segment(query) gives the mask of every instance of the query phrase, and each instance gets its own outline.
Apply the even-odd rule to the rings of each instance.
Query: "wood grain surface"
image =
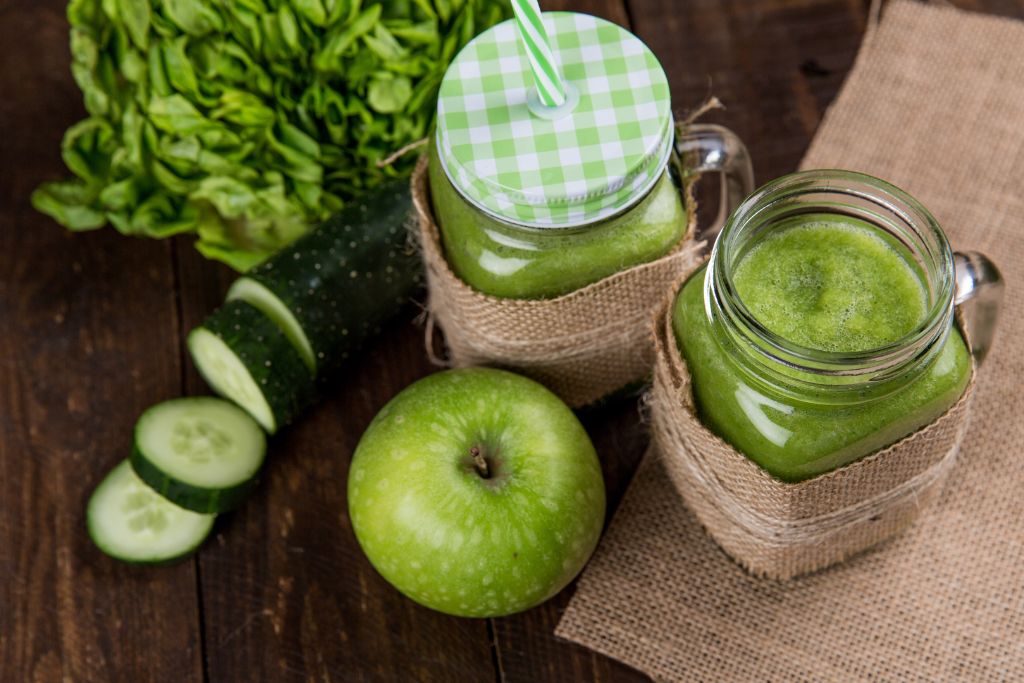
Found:
[[[371,418],[397,391],[434,369],[423,354],[422,330],[413,323],[417,306],[409,305],[369,351],[354,359],[318,406],[296,426],[272,440],[270,461],[257,491],[241,509],[218,520],[214,536],[194,559],[172,567],[140,568],[119,564],[94,549],[84,531],[84,502],[105,471],[128,454],[134,420],[149,404],[178,395],[207,393],[183,351],[183,335],[221,302],[233,273],[198,256],[186,238],[162,242],[124,238],[109,230],[71,235],[31,209],[27,196],[40,181],[64,175],[58,147],[63,130],[85,113],[71,77],[64,3],[57,0],[0,0],[0,345],[0,681],[609,681],[641,680],[639,672],[555,637],[552,632],[573,588],[527,613],[495,620],[457,620],[417,606],[387,586],[362,555],[347,519],[345,483],[351,452]],[[630,28],[650,45],[670,75],[675,109],[681,113],[715,93],[727,106],[707,118],[733,128],[749,145],[759,183],[794,169],[849,69],[869,20],[869,0],[544,0],[544,8],[590,12]],[[603,460],[612,513],[647,443],[635,402],[625,401],[581,414]],[[1024,18],[1023,0],[956,0],[956,6]]]

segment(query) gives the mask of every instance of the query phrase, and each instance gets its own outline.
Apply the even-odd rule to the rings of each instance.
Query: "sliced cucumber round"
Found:
[[[107,555],[126,562],[152,564],[168,563],[193,553],[209,535],[216,515],[197,513],[178,507],[161,496],[144,483],[134,472],[127,459],[115,467],[94,491],[89,501],[86,514],[89,535],[98,548]]]
[[[269,433],[290,422],[311,402],[314,391],[314,380],[298,352],[280,329],[262,312],[245,301],[233,300],[225,304],[188,335],[187,344],[196,366],[214,392],[232,401],[245,410]]]
[[[131,462],[136,474],[149,486],[176,505],[196,512],[209,513],[224,512],[240,504],[254,485],[266,453],[266,442],[262,429],[246,412],[229,402],[213,397],[193,397],[170,400],[149,408],[136,423],[134,445]]]
[[[227,294],[227,300],[240,299],[246,301],[263,312],[280,327],[282,331],[295,347],[311,372],[315,374],[317,365],[314,350],[300,322],[284,302],[262,283],[250,277],[242,276],[233,283]]]

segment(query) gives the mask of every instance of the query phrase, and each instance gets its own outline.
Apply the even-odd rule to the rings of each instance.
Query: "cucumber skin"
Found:
[[[131,465],[136,475],[152,489],[169,501],[182,508],[200,513],[220,513],[229,511],[239,506],[258,483],[258,475],[232,487],[217,489],[211,489],[188,484],[168,475],[148,460],[138,447],[134,445],[130,457]]]
[[[91,496],[86,508],[86,530],[90,539],[97,548],[107,556],[126,564],[144,566],[168,566],[177,564],[195,554],[213,532],[216,521],[211,526],[207,534],[197,541],[195,545],[183,550],[180,554],[163,558],[158,560],[146,560],[134,558],[126,558],[110,550],[93,527],[92,521],[93,515],[91,511],[92,503]],[[95,496],[97,490],[106,483],[106,476],[93,492],[92,496]]]
[[[242,277],[256,281],[276,295],[295,317],[310,343],[317,366],[317,375],[321,380],[328,376],[372,335],[380,331],[379,326],[395,314],[422,282],[423,267],[418,253],[410,246],[407,225],[414,215],[409,181],[399,181],[384,185],[360,200],[349,203],[343,210],[303,237]]]
[[[281,427],[289,424],[314,401],[315,387],[308,369],[298,352],[284,334],[263,312],[244,301],[233,300],[226,303],[207,318],[200,327],[217,336],[234,352],[253,378],[270,407],[275,423],[267,432],[273,434]]]

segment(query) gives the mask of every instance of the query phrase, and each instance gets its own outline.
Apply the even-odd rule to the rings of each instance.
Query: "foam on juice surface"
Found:
[[[755,318],[770,331],[800,346],[831,352],[856,352],[870,350],[897,341],[912,331],[925,318],[928,303],[926,290],[916,266],[874,227],[853,218],[821,215],[800,217],[774,229],[742,257],[734,272],[734,283],[740,299]]]

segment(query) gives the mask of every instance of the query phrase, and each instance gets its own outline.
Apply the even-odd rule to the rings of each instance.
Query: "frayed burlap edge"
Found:
[[[893,536],[907,527],[938,497],[955,462],[968,421],[975,375],[958,402],[933,422],[883,450],[834,471],[795,484],[776,479],[703,426],[696,414],[688,369],[676,343],[671,322],[673,296],[662,303],[654,323],[656,355],[653,387],[648,398],[652,425],[652,450],[662,461],[673,484],[710,536],[736,561],[754,575],[784,580],[828,567]],[[671,291],[678,291],[682,280]]]
[[[648,323],[667,290],[696,267],[703,244],[693,241],[696,217],[696,203],[693,196],[694,176],[686,180],[684,196],[689,223],[682,242],[670,253],[654,261],[632,267],[565,295],[545,300],[499,299],[473,290],[453,273],[444,256],[438,230],[431,208],[425,155],[418,164],[412,178],[413,199],[419,218],[419,242],[427,272],[427,351],[433,356],[432,326],[435,322],[444,334],[450,364],[456,367],[486,365],[512,369],[541,382],[574,408],[588,405],[617,390],[649,376],[655,355]]]

